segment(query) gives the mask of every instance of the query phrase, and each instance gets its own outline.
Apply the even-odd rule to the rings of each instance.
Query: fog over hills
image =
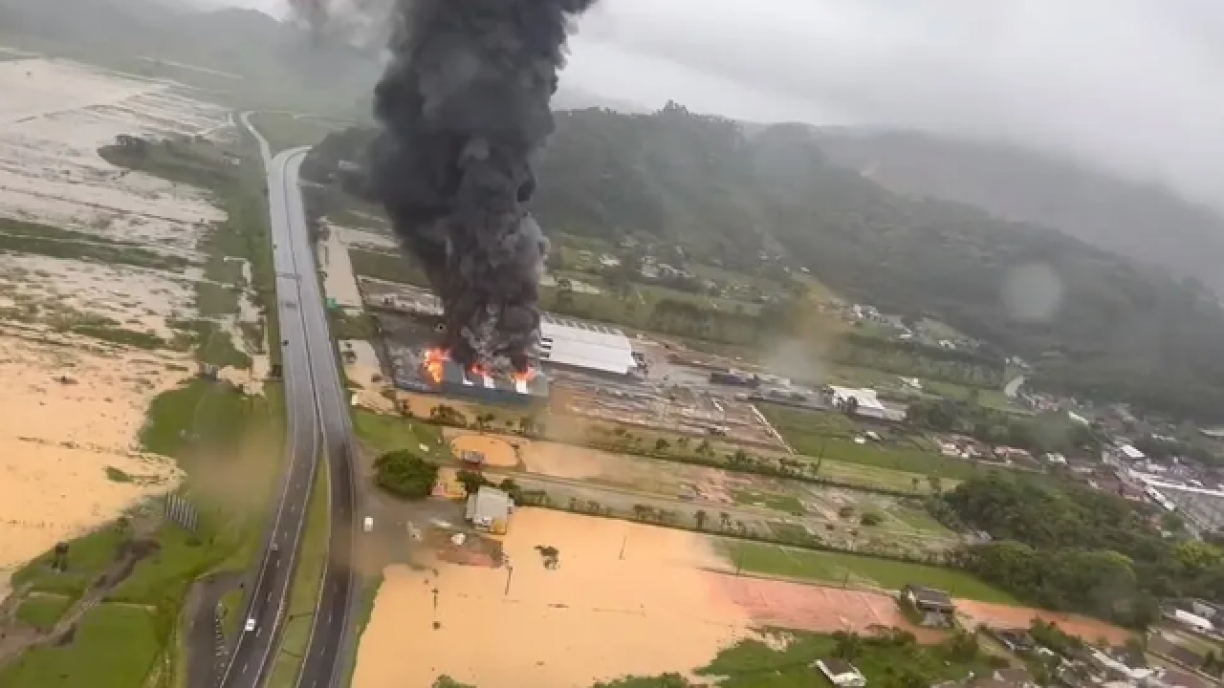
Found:
[[[1156,185],[1137,182],[1083,164],[1015,146],[994,145],[912,132],[828,128],[817,130],[817,141],[833,162],[855,170],[894,191],[910,195],[936,197],[979,206],[999,216],[1054,227],[1084,241],[1182,276],[1192,276],[1224,295],[1224,220],[1215,209],[1185,199],[1173,191]]]

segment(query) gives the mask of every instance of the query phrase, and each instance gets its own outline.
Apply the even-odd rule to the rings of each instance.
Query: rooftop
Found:
[[[840,403],[850,398],[856,399],[859,409],[874,409],[882,411],[887,410],[885,406],[880,402],[874,389],[864,388],[850,388],[830,385],[829,388],[832,391],[834,403]]]
[[[621,330],[602,325],[561,318],[552,314],[544,313],[541,319],[539,357],[541,361],[619,374],[626,374],[636,367],[631,342]]]
[[[820,662],[828,672],[834,675],[838,675],[850,673],[858,673],[855,667],[845,660],[838,658],[829,658],[827,659],[821,659]]]
[[[475,495],[469,497],[466,509],[466,518],[474,520],[491,520],[505,519],[512,510],[513,503],[508,494],[499,489],[488,486],[482,486]]]
[[[932,588],[916,585],[909,585],[906,589],[912,593],[917,603],[921,605],[943,608],[954,608],[954,603],[950,597],[946,592]]]

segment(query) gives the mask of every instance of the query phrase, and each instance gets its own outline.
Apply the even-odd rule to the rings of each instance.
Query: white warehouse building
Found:
[[[539,361],[546,366],[551,365],[567,367],[585,371],[625,376],[636,368],[631,342],[621,330],[598,324],[565,319],[545,312],[541,319],[539,351]]]

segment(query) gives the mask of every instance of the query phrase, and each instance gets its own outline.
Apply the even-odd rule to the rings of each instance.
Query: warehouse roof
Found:
[[[619,374],[628,374],[636,365],[632,355],[632,345],[621,330],[601,325],[560,318],[551,314],[544,314],[541,321],[539,357],[541,361]]]

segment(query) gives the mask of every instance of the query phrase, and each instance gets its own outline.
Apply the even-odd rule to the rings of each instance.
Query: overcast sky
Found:
[[[1133,174],[1167,181],[1199,197],[1224,203],[1224,0],[604,0],[581,21],[564,81],[588,91],[657,108],[670,97],[696,110],[761,121],[798,120],[821,124],[883,124],[1014,141],[1092,158]],[[284,0],[229,0],[272,11]]]

